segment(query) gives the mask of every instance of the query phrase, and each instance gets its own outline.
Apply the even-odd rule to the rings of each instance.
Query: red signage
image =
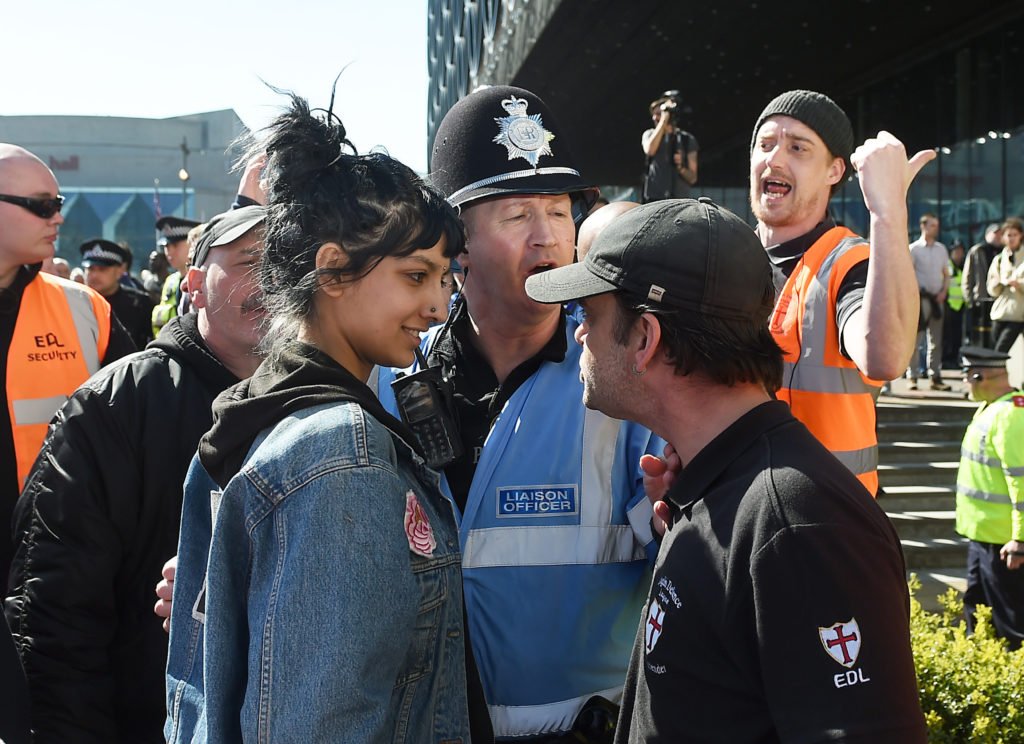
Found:
[[[49,167],[54,171],[75,171],[79,170],[79,155],[72,155],[66,159],[59,159],[53,156],[50,156],[49,161]]]

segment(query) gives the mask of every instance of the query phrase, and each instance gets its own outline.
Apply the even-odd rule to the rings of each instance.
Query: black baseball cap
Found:
[[[773,283],[769,260],[756,234],[741,218],[705,197],[697,199],[662,200],[638,207],[613,220],[598,236],[583,262],[550,270],[527,278],[526,291],[531,298],[541,303],[561,303],[608,292],[623,291],[666,307],[689,310],[724,319],[747,320],[764,315],[763,296]]]
[[[82,266],[118,266],[127,262],[130,258],[129,251],[113,241],[95,238],[82,243],[79,248],[82,258]]]
[[[567,138],[544,101],[528,90],[511,86],[490,86],[475,91],[455,104],[441,121],[435,137],[431,157],[431,180],[454,207],[487,197],[520,194],[565,194],[580,196],[587,209],[595,202],[600,191],[582,177],[569,150]]]
[[[1010,358],[1009,354],[978,346],[962,346],[960,350],[961,358],[961,366],[965,369],[974,367],[993,368],[1005,368],[1006,363]]]
[[[258,205],[253,205],[240,208],[216,215],[206,225],[189,256],[188,266],[201,267],[207,258],[212,248],[226,245],[240,238],[246,233],[264,222],[266,215],[266,207]]]

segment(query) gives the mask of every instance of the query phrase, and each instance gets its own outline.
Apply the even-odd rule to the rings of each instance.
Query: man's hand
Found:
[[[665,495],[674,482],[682,468],[681,460],[671,444],[666,444],[663,457],[656,457],[652,455],[643,455],[640,461],[640,466],[644,473],[643,482],[646,494],[652,504],[654,513],[652,520],[652,526],[658,535],[664,535],[670,518],[670,508],[664,500]]]
[[[163,618],[163,629],[169,633],[170,617],[172,604],[173,586],[176,573],[177,556],[173,556],[165,563],[162,570],[162,579],[156,586],[155,593],[159,598],[154,607],[154,613],[159,617]]]
[[[909,186],[922,168],[937,156],[935,150],[922,150],[908,160],[903,144],[889,132],[880,131],[875,138],[870,138],[855,150],[850,159],[854,170],[858,173],[864,200],[869,212],[880,215],[895,207],[906,212],[906,199]]]
[[[239,186],[239,194],[249,198],[261,205],[266,205],[266,196],[263,182],[261,175],[266,163],[267,156],[264,152],[252,157],[247,161]]]
[[[1005,561],[1007,568],[1011,570],[1016,570],[1024,564],[1024,543],[1016,540],[1011,540],[1000,549],[1000,558]]]

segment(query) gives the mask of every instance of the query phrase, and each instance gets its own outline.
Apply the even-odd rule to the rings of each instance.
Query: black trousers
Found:
[[[1024,568],[1009,570],[999,554],[1001,546],[971,540],[968,547],[967,588],[964,597],[964,608],[968,631],[973,633],[975,622],[975,608],[982,604],[992,607],[992,621],[997,635],[1008,640],[1011,649],[1019,648],[1024,638]]]
[[[954,310],[947,304],[944,310],[944,317],[942,361],[944,368],[960,368],[960,348],[964,337],[965,307],[963,306],[958,310]]]
[[[1001,352],[1008,353],[1019,335],[1024,332],[1024,322],[1006,321],[992,321],[993,328],[992,333],[994,341],[994,349]]]
[[[992,304],[991,300],[966,308],[967,316],[967,334],[971,345],[981,346],[987,348],[992,348],[991,322],[989,315]]]

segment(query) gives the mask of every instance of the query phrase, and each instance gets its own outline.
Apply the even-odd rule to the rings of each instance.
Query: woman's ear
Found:
[[[318,249],[315,259],[315,266],[318,272],[340,269],[346,265],[348,261],[347,255],[341,246],[333,241],[324,244]],[[319,288],[332,297],[340,297],[344,290],[344,284],[327,275],[319,280]]]

